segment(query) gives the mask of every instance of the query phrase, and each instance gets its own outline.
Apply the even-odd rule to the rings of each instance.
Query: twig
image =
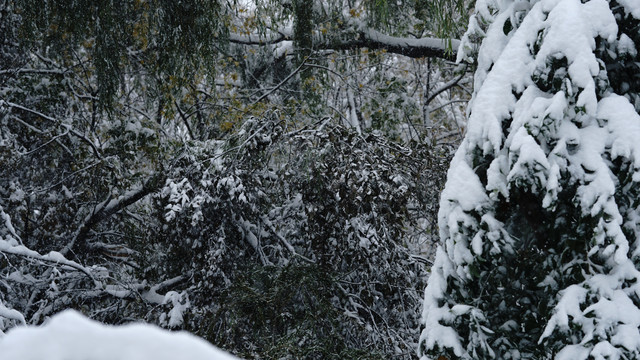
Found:
[[[302,259],[310,263],[315,263],[315,261],[297,253],[294,248],[283,236],[279,234],[277,230],[274,226],[269,219],[266,218],[266,216],[262,216],[261,219],[267,226],[272,232],[294,256],[300,257]]]
[[[255,101],[251,103],[251,107],[252,106],[260,102],[284,85],[304,67],[306,62],[309,58],[309,56],[307,56],[297,68],[289,75],[277,85],[266,93],[261,96]]]
[[[466,70],[467,66],[465,65],[464,64],[464,68],[460,75],[446,83],[436,90],[426,99],[425,104],[429,104],[436,97],[443,92],[457,85],[460,80],[466,75]]]
[[[195,139],[194,135],[191,129],[191,127],[188,121],[188,118],[187,118],[177,102],[178,101],[174,101],[176,108],[188,131],[189,135],[192,140]]]
[[[58,125],[64,125],[56,119],[46,115],[38,111],[31,109],[25,107],[11,102],[5,101],[4,103],[13,108],[15,108],[31,113],[51,122]],[[98,158],[102,159],[100,152],[92,141],[91,141],[82,134],[76,130],[71,129],[70,125],[66,125],[71,133],[72,134],[89,145],[92,149],[94,153]]]

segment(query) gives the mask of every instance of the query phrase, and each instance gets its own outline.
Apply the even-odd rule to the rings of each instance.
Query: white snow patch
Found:
[[[45,325],[37,327],[25,326],[16,327],[7,332],[6,336],[0,338],[0,352],[2,360],[162,360],[188,359],[193,360],[236,360],[238,359],[214,347],[204,340],[186,332],[172,332],[147,324],[138,323],[119,326],[104,325],[89,319],[74,310],[66,310],[52,317]]]
[[[618,0],[619,4],[623,5],[627,13],[630,13],[633,17],[637,19],[640,18],[640,2],[637,0]]]

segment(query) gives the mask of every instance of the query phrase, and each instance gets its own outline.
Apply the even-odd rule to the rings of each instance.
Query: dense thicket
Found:
[[[187,164],[199,164],[197,169],[176,167],[159,202],[164,230],[159,234],[167,256],[162,270],[153,269],[168,278],[188,273],[192,290],[188,293],[192,311],[198,315],[187,320],[187,328],[227,348],[240,349],[245,356],[259,356],[266,348],[270,357],[291,356],[303,358],[353,358],[384,357],[399,350],[407,354],[412,353],[412,329],[417,323],[415,284],[423,282],[424,265],[413,248],[417,245],[406,230],[421,211],[426,219],[442,177],[425,180],[432,185],[427,192],[416,190],[422,182],[418,174],[426,167],[444,169],[447,156],[434,147],[417,148],[413,151],[388,142],[376,135],[362,136],[339,126],[326,125],[321,129],[286,132],[273,120],[251,120],[246,122],[237,141],[243,146],[230,149],[230,155],[219,159],[219,148],[184,156]]]

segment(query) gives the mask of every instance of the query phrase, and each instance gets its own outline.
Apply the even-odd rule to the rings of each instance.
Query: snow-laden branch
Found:
[[[16,321],[23,325],[27,325],[24,317],[22,313],[14,309],[7,308],[0,300],[0,317]],[[0,334],[2,334],[2,330],[0,330]]]
[[[6,213],[5,213],[3,208],[0,204],[0,221],[1,219],[0,226],[3,223],[4,226],[8,231],[11,236],[18,241],[22,241],[20,237],[13,226],[12,223],[10,216]]]
[[[91,279],[94,284],[99,288],[102,285],[95,279],[90,270],[81,265],[76,262],[66,259],[61,253],[53,251],[43,255],[22,245],[16,244],[14,242],[5,240],[0,237],[0,253],[10,254],[48,263],[60,264],[61,265],[81,272]]]
[[[8,69],[0,70],[0,75],[8,75],[31,74],[35,74],[56,75],[64,75],[70,71],[65,70],[49,69],[45,69],[23,68],[19,68],[17,69]]]
[[[460,41],[456,39],[446,39],[429,37],[416,39],[412,38],[389,36],[367,26],[363,22],[349,18],[348,23],[357,30],[350,37],[332,38],[321,36],[316,33],[313,37],[313,45],[316,50],[350,50],[362,48],[367,48],[373,50],[384,50],[388,52],[413,58],[434,57],[455,61]],[[251,34],[247,35],[235,34],[230,34],[229,41],[236,44],[245,45],[255,45],[262,46],[278,44],[284,42],[291,42],[294,36],[292,30],[288,29],[264,34]]]
[[[15,244],[15,241],[8,241],[0,238],[0,253],[10,254],[46,263],[58,264],[68,269],[80,271],[90,278],[96,286],[95,290],[90,291],[86,291],[86,295],[93,296],[100,296],[104,294],[123,299],[137,299],[141,298],[150,303],[157,304],[163,304],[165,300],[165,296],[157,293],[189,278],[190,274],[182,275],[169,279],[152,286],[149,286],[146,282],[134,284],[128,284],[124,285],[116,284],[110,284],[104,285],[93,276],[91,270],[74,261],[66,259],[60,252],[51,251],[47,254],[41,254],[22,245]],[[2,303],[0,304],[0,316],[8,317],[9,311],[2,312]]]
[[[89,298],[94,297],[98,297],[106,294],[110,296],[122,299],[129,299],[133,300],[142,299],[149,303],[159,305],[164,304],[166,300],[166,296],[158,293],[174,285],[182,282],[188,279],[192,274],[184,274],[164,281],[152,286],[150,286],[145,282],[133,284],[113,284],[105,285],[103,289],[94,291],[86,291],[85,296]]]
[[[363,23],[356,20],[352,20],[358,30],[358,37],[350,40],[330,41],[326,44],[318,43],[318,47],[328,49],[345,50],[365,47],[374,50],[381,50],[413,58],[434,57],[455,61],[458,47],[460,43],[458,39],[447,39],[427,37],[418,39],[401,37],[389,36],[367,26]]]
[[[295,248],[279,233],[271,221],[265,216],[261,216],[262,221],[283,244],[293,255],[298,257],[309,263],[315,263],[315,261],[304,256],[296,252]]]

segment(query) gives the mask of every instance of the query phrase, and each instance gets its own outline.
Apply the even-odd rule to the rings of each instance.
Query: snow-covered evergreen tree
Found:
[[[441,201],[439,220],[441,242],[425,294],[420,352],[422,359],[443,357],[466,359],[636,359],[640,357],[640,241],[640,122],[638,92],[640,85],[637,47],[640,42],[640,1],[634,0],[479,0],[458,58],[477,60],[474,97],[469,107],[468,133],[451,165]]]

